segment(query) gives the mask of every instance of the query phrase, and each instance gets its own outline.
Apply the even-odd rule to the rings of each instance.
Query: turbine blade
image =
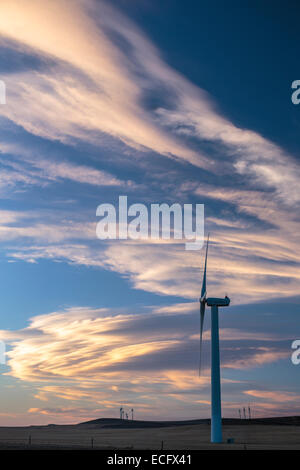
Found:
[[[203,330],[205,311],[205,301],[200,303],[200,340],[199,359],[199,376],[201,375],[201,371],[202,355],[202,344]]]
[[[209,233],[207,239],[206,251],[204,268],[202,285],[200,301],[200,345],[199,356],[199,377],[201,374],[201,369],[202,349],[202,339],[203,333],[204,317],[205,313],[206,295],[206,279],[207,261],[208,251],[209,237]]]
[[[209,238],[209,233],[208,235],[206,249],[205,261],[204,268],[203,279],[201,293],[201,299],[205,296],[206,292],[206,279],[207,261],[208,250]]]

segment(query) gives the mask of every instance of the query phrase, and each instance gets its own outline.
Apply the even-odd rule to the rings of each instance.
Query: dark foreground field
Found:
[[[210,435],[210,426],[208,420],[163,422],[143,421],[128,421],[116,419],[100,419],[79,424],[62,426],[58,425],[19,427],[0,427],[0,449],[92,449],[153,449],[160,450],[163,442],[163,450],[174,449],[188,449],[192,450],[215,449],[284,449],[289,450],[296,449],[300,450],[300,417],[289,417],[285,418],[276,418],[248,420],[241,420],[225,419],[223,423],[223,430],[224,444],[213,445],[209,443]],[[226,444],[227,438],[234,438],[234,444]]]

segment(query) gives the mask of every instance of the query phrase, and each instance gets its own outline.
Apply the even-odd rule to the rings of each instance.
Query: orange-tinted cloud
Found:
[[[11,345],[8,354],[9,375],[32,387],[35,391],[30,413],[38,414],[40,409],[43,416],[55,415],[55,408],[67,410],[65,414],[59,413],[60,419],[66,419],[72,415],[70,409],[87,410],[85,416],[92,414],[94,408],[101,410],[101,414],[108,415],[122,404],[136,409],[144,416],[159,416],[159,409],[163,406],[167,414],[171,414],[176,409],[181,414],[185,408],[202,404],[206,411],[209,398],[210,372],[204,364],[202,376],[198,377],[197,366],[199,336],[193,337],[193,322],[189,325],[186,320],[192,315],[179,304],[177,311],[175,306],[170,306],[170,313],[166,308],[154,308],[154,313],[150,312],[140,314],[114,313],[109,309],[73,308],[31,318],[29,326],[20,330],[0,332],[0,337]],[[253,367],[259,367],[286,357],[286,353],[276,349],[270,336],[250,334],[249,331],[225,329],[222,341],[222,369],[245,369]],[[239,389],[244,389],[243,383],[230,378],[227,373],[222,383],[227,387],[234,385]],[[254,338],[259,345],[249,347],[247,341]],[[193,311],[194,303],[189,306],[193,315],[197,315],[197,310]],[[80,418],[80,413],[73,412],[73,417]],[[232,348],[237,344],[232,360]],[[195,351],[189,360],[191,348]],[[227,343],[229,347],[229,357],[227,353]],[[209,336],[204,335],[205,343]]]
[[[277,403],[286,402],[300,402],[300,396],[295,393],[287,391],[280,391],[258,390],[245,390],[244,393],[252,397],[259,398],[265,401],[269,401]]]

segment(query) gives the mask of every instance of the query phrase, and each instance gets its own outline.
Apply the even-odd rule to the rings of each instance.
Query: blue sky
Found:
[[[231,305],[220,317],[224,416],[237,416],[237,409],[250,403],[257,416],[299,414],[299,369],[291,363],[291,342],[299,336],[299,108],[291,103],[291,83],[300,76],[297,58],[299,8],[295,2],[234,2],[124,1],[73,0],[71,9],[67,0],[3,0],[0,7],[1,80],[6,81],[7,103],[0,106],[0,191],[1,205],[0,256],[2,295],[1,336],[8,348],[7,364],[1,366],[1,423],[11,424],[67,423],[102,416],[118,416],[119,406],[136,409],[136,416],[145,419],[159,418],[163,407],[165,419],[209,417],[209,313],[205,321],[203,377],[197,376],[199,316],[197,312],[204,252],[187,252],[183,243],[122,240],[100,241],[96,236],[96,207],[103,202],[116,204],[120,195],[127,195],[129,203],[200,203],[205,205],[205,232],[212,233],[208,267],[208,294],[231,296]]]

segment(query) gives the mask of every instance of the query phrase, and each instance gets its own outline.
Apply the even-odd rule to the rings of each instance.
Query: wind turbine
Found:
[[[208,235],[206,250],[204,269],[203,278],[200,301],[200,353],[199,374],[200,376],[201,371],[202,339],[205,310],[206,305],[211,307],[211,443],[222,443],[222,427],[221,404],[220,366],[219,339],[219,331],[218,308],[228,306],[230,303],[230,299],[226,296],[223,298],[207,298],[206,283],[207,257],[208,253],[209,236]]]

